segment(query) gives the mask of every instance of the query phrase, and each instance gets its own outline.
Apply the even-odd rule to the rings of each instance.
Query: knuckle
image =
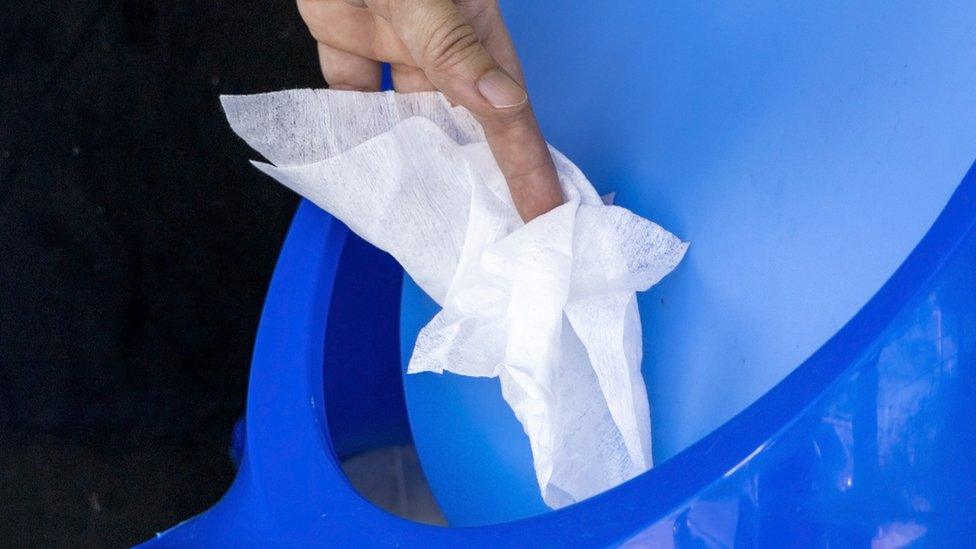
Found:
[[[327,28],[314,22],[310,22],[306,25],[310,34],[316,42],[324,44],[328,43],[330,35]]]
[[[309,17],[308,14],[310,6],[310,0],[296,0],[296,5],[300,15],[303,20],[307,22]]]
[[[327,31],[326,26],[322,20],[316,16],[316,8],[318,7],[315,0],[297,0],[296,4],[300,15],[310,33],[317,42],[324,42],[327,36]]]
[[[469,24],[452,18],[434,25],[423,53],[423,63],[429,70],[440,71],[447,71],[461,64],[477,53],[479,45],[475,31]]]

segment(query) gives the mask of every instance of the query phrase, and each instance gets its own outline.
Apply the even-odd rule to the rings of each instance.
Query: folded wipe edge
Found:
[[[258,168],[331,213],[371,243],[394,254],[406,270],[444,309],[421,331],[409,371],[453,371],[467,375],[501,375],[503,391],[530,438],[539,483],[546,502],[555,508],[585,498],[650,468],[650,419],[645,386],[640,373],[640,320],[634,292],[645,290],[669,273],[683,258],[688,245],[657,225],[601,198],[574,164],[551,148],[569,204],[556,209],[572,216],[561,224],[552,220],[556,211],[515,229],[490,246],[506,261],[519,256],[517,241],[543,237],[543,244],[531,254],[554,249],[545,230],[532,237],[540,223],[570,228],[566,252],[557,252],[553,260],[566,255],[566,294],[542,302],[536,309],[557,307],[565,321],[555,317],[538,326],[518,326],[519,310],[508,311],[508,324],[492,324],[491,317],[455,316],[462,324],[450,324],[452,303],[445,303],[459,273],[454,270],[469,243],[470,217],[456,222],[453,211],[433,221],[454,221],[460,226],[444,232],[435,224],[417,230],[419,210],[389,221],[403,212],[387,209],[374,216],[353,215],[354,207],[343,213],[343,203],[360,190],[329,178],[332,173],[350,173],[394,182],[387,190],[393,194],[410,192],[397,182],[423,179],[426,161],[452,166],[437,185],[470,179],[473,188],[447,190],[462,193],[444,203],[475,199],[482,186],[498,194],[508,192],[484,144],[484,132],[466,109],[451,106],[437,91],[416,94],[372,93],[323,90],[295,90],[250,96],[221,96],[232,129],[273,163],[253,162]],[[560,350],[532,349],[549,340],[558,347],[564,325],[570,328],[567,336],[580,342],[608,414],[632,464],[598,482],[579,478],[583,470],[599,476],[592,463],[577,464],[578,472],[556,455],[540,462],[540,453],[557,453],[560,434],[550,428],[561,421],[550,388],[559,386],[557,365],[519,363],[525,356],[560,356]],[[481,364],[463,364],[463,356],[444,356],[422,363],[417,355],[424,335],[454,338],[467,322],[477,343],[505,340],[504,358],[486,356]],[[438,253],[419,258],[396,255],[397,243],[376,224],[392,223],[415,231],[410,238],[428,238]],[[525,287],[517,301],[523,308],[533,301],[532,272],[513,277],[511,289]],[[431,136],[429,142],[414,143],[396,139],[399,132],[416,136]],[[604,312],[601,327],[611,326],[613,330],[593,329],[592,310]],[[519,408],[514,404],[514,383],[526,395]],[[379,204],[411,204],[410,200],[396,201],[387,196],[374,201]],[[433,349],[455,348],[440,342],[427,341]],[[478,249],[478,260],[492,255],[492,249]],[[543,338],[534,337],[538,330],[552,334]],[[450,159],[431,157],[431,149]],[[396,167],[377,172],[374,165]],[[397,157],[380,162],[384,154]],[[591,232],[572,229],[583,225]],[[396,173],[407,166],[407,175]]]

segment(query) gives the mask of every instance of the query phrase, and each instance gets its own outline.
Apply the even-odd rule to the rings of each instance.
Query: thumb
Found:
[[[523,220],[528,221],[558,206],[563,199],[554,165],[531,108],[525,89],[498,65],[478,40],[476,32],[451,0],[365,0],[374,11],[388,20],[416,63],[434,86],[473,113],[483,125],[488,144],[506,180],[516,207]],[[486,10],[498,10],[495,0],[482,0]],[[500,15],[494,19],[501,24]]]
[[[479,41],[475,30],[462,15],[452,0],[387,0],[386,5],[389,20],[394,30],[406,46],[417,65],[423,70],[433,85],[478,116],[493,117],[497,109],[511,109],[524,105],[528,98],[524,89],[498,65]]]

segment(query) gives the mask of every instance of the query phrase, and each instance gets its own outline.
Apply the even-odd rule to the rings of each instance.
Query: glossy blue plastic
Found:
[[[601,191],[617,190],[618,202],[663,224],[693,243],[689,257],[666,281],[640,298],[645,328],[645,373],[654,412],[655,469],[609,492],[557,512],[542,512],[523,434],[491,381],[427,374],[401,379],[401,357],[431,308],[388,257],[364,244],[321,210],[303,202],[286,240],[266,300],[252,365],[242,466],[231,490],[215,507],[146,544],[163,546],[540,546],[637,544],[666,547],[737,546],[964,546],[976,533],[976,379],[976,170],[966,171],[976,157],[976,7],[966,1],[939,9],[906,3],[819,3],[802,7],[772,2],[676,5],[637,1],[606,3],[526,2],[505,6],[547,137],[581,166]],[[452,525],[503,523],[463,528],[442,528],[406,522],[377,509],[354,492],[338,467],[338,457],[410,439],[411,431],[433,489]]]
[[[539,118],[548,139],[578,164],[602,193],[616,191],[616,202],[658,222],[692,244],[684,263],[658,286],[640,297],[645,349],[643,370],[651,403],[655,463],[661,463],[716,428],[761,396],[816,350],[869,300],[921,239],[976,156],[976,2],[953,2],[937,10],[919,2],[572,2],[511,2],[510,25],[519,47]],[[534,483],[527,440],[502,400],[496,382],[430,374],[405,379],[413,435],[433,489],[452,524],[467,525],[501,521],[546,511]],[[410,353],[414,335],[435,309],[413,284],[405,285],[402,352]]]

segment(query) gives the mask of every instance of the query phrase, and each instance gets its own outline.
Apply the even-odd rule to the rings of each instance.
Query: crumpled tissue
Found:
[[[220,98],[233,130],[272,164],[253,162],[261,170],[338,218],[362,238],[394,256],[418,285],[443,308],[419,334],[407,372],[450,372],[463,375],[499,377],[504,397],[527,433],[543,500],[554,509],[587,498],[638,475],[651,467],[650,412],[640,368],[642,353],[641,328],[635,292],[646,290],[677,266],[688,246],[663,228],[623,208],[605,203],[578,168],[550,146],[566,203],[526,224],[519,218],[504,179],[488,147],[481,126],[465,108],[453,106],[437,92],[408,94],[320,90],[294,90],[264,94]]]

